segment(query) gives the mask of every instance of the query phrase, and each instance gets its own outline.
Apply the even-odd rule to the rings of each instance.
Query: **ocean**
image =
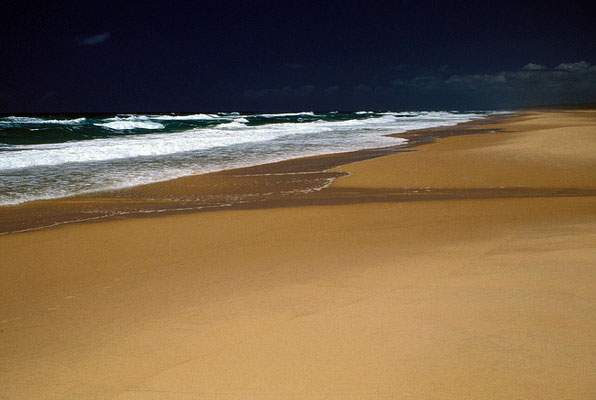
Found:
[[[266,114],[246,113],[147,114],[10,116],[0,117],[0,205],[16,204],[35,200],[57,198],[103,190],[128,187],[190,175],[261,164],[301,157],[399,145],[406,143],[406,139],[387,136],[409,130],[453,125],[486,116],[494,112],[379,112],[371,111],[341,112],[333,111]]]

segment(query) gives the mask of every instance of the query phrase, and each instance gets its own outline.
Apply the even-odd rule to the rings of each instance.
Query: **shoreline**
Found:
[[[335,153],[291,159],[282,161],[195,175],[119,189],[98,191],[67,197],[32,201],[14,205],[0,206],[0,235],[19,233],[80,223],[105,221],[115,219],[170,215],[231,209],[270,208],[296,205],[296,200],[288,197],[299,197],[298,203],[321,202],[315,193],[326,189],[337,179],[349,174],[345,172],[330,172],[336,168],[356,162],[408,151],[446,136],[483,133],[482,126],[517,117],[524,112],[492,115],[451,126],[412,130],[387,136],[409,139],[406,143],[388,147],[359,150],[345,153]],[[268,188],[269,192],[259,191],[253,194],[253,188]],[[304,198],[305,193],[313,198]]]

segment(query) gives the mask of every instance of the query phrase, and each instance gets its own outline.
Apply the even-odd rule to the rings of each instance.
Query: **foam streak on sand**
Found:
[[[85,223],[0,237],[0,366],[0,397],[15,399],[251,399],[258,398],[315,399],[328,398],[497,399],[592,398],[595,390],[596,274],[596,112],[592,110],[524,112],[517,116],[447,129],[408,133],[410,143],[425,143],[402,153],[372,151],[315,157],[175,180],[105,195],[14,206],[9,214],[0,214],[0,221],[34,218],[46,211],[119,207],[146,210],[180,207],[191,196],[217,198],[257,194],[259,201],[219,211]],[[339,178],[324,190],[305,193],[296,190],[332,178]],[[264,195],[292,189],[290,195]]]

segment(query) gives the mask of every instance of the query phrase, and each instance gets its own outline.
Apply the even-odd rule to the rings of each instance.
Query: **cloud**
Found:
[[[93,35],[88,37],[80,38],[76,38],[75,41],[80,45],[95,45],[103,43],[108,40],[111,36],[110,32],[104,32],[104,33]]]
[[[562,87],[571,84],[576,84],[583,87],[596,85],[596,67],[584,61],[573,63],[563,63],[552,69],[542,65],[531,63],[527,64],[517,71],[503,71],[494,73],[478,74],[457,74],[449,76],[439,74],[421,75],[408,79],[399,78],[392,81],[392,85],[396,87],[412,87],[420,89],[438,89],[446,87],[475,88],[532,88],[544,83],[547,87]]]
[[[446,105],[452,102],[459,102],[467,107],[469,104],[480,107],[494,107],[503,106],[507,107],[555,104],[591,103],[596,101],[596,67],[585,61],[569,63],[563,63],[553,68],[533,63],[526,64],[519,70],[480,74],[457,74],[449,76],[444,74],[426,74],[407,79],[401,77],[392,81],[390,86],[402,97],[417,97],[425,101],[433,99],[442,99]]]
[[[317,87],[310,85],[289,87],[249,89],[244,91],[244,96],[258,105],[270,100],[283,108],[301,107],[346,108],[372,107],[377,104],[380,109],[392,104],[396,107],[422,107],[441,108],[450,107],[466,109],[499,108],[563,104],[596,103],[596,67],[585,61],[563,63],[553,68],[533,63],[527,64],[516,70],[499,71],[490,73],[452,74],[450,66],[419,69],[418,75],[405,76],[395,69],[392,80],[385,79],[381,82],[371,78],[349,84]]]
[[[571,63],[563,63],[554,68],[556,69],[554,70],[573,72],[584,72],[590,70],[590,64],[585,61],[579,61],[581,62]],[[591,68],[594,69],[594,67]]]
[[[507,81],[507,73],[503,72],[495,74],[484,74],[462,75],[454,75],[448,78],[444,83],[448,84],[475,86],[473,87],[487,85],[491,86],[503,84]]]
[[[528,90],[535,90],[554,89],[568,92],[574,89],[579,89],[596,88],[596,68],[585,61],[573,63],[563,63],[551,70],[545,68],[526,68],[527,65],[519,71],[505,71],[493,74],[473,75],[454,75],[448,78],[444,83],[485,89],[494,88]]]
[[[529,63],[524,66],[523,66],[522,70],[536,71],[545,70],[547,69],[547,67],[543,65],[533,63]]]

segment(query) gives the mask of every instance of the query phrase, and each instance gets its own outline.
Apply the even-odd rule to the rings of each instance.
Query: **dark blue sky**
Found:
[[[203,111],[273,111],[351,109],[472,109],[596,101],[596,15],[586,2],[438,2],[434,1],[388,2],[281,2],[145,2],[50,2],[44,5],[26,1],[3,6],[0,22],[0,112]]]

